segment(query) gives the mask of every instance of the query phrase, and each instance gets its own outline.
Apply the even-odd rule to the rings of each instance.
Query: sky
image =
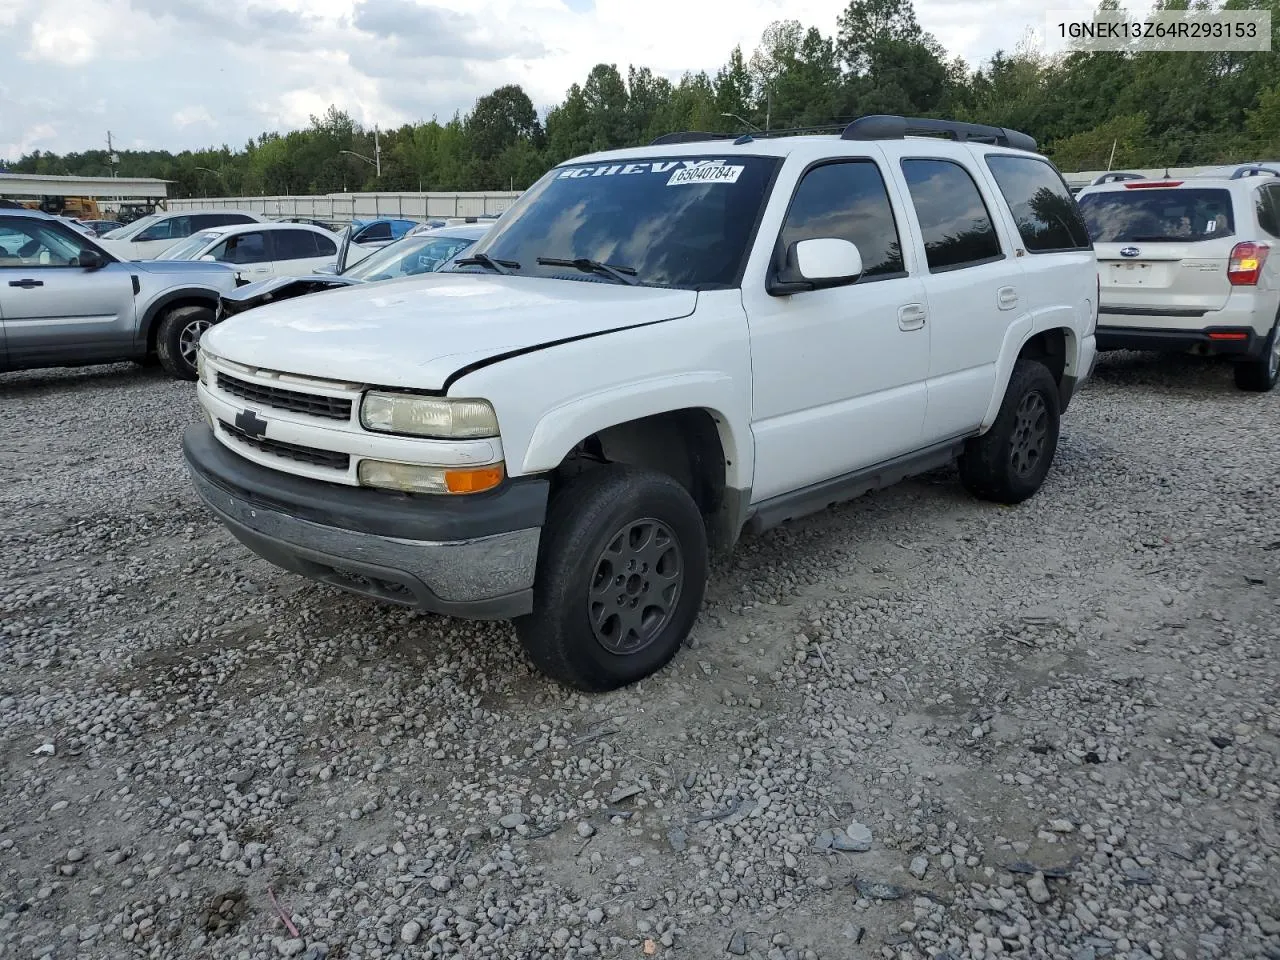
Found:
[[[60,153],[105,147],[108,129],[117,148],[182,150],[226,143],[236,149],[263,131],[297,129],[334,104],[365,126],[390,127],[468,111],[478,97],[505,83],[521,83],[541,112],[561,100],[570,84],[583,81],[594,63],[636,64],[676,79],[686,71],[715,71],[737,43],[748,56],[771,21],[794,18],[831,36],[847,0],[473,0],[464,3],[435,0],[0,0],[0,158],[14,159],[35,149]],[[1043,34],[1046,4],[1043,0],[916,0],[917,19],[949,50],[976,66],[998,49],[1012,50],[1031,28]],[[1093,0],[1053,0],[1052,9],[1090,11]]]

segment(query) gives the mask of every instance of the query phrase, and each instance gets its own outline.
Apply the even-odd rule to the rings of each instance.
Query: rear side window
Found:
[[[936,159],[910,159],[902,161],[902,168],[923,234],[928,265],[931,272],[963,268],[1003,258],[998,237],[983,199],[971,175],[958,162]]]
[[[808,171],[797,188],[781,233],[783,249],[803,239],[834,238],[849,240],[858,247],[865,268],[859,281],[904,274],[904,267],[898,233],[883,177],[872,161],[846,161],[823,164]]]
[[[280,230],[271,232],[275,250],[274,259],[283,260],[314,258],[321,255],[317,247],[317,236],[309,231],[301,230]]]
[[[1034,253],[1087,249],[1091,246],[1087,228],[1079,208],[1057,171],[1046,162],[1037,158],[992,154],[987,156],[986,161],[1013,215],[1021,237],[1028,251]]]
[[[230,225],[256,222],[253,218],[245,214],[233,213],[218,214],[217,225]]]
[[[1078,201],[1094,243],[1195,242],[1217,239],[1234,235],[1235,229],[1230,191],[1219,188],[1159,188],[1143,187],[1086,194]]]

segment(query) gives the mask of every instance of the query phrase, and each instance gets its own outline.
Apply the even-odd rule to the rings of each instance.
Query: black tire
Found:
[[[193,381],[197,379],[196,356],[192,348],[192,338],[197,344],[200,335],[214,323],[215,313],[210,307],[194,305],[173,308],[161,319],[156,338],[156,353],[163,368],[172,376],[178,379]]]
[[[693,626],[703,599],[707,574],[707,534],[698,508],[682,485],[662,473],[633,467],[613,465],[591,469],[568,482],[553,498],[543,531],[532,613],[515,620],[516,632],[529,658],[546,675],[566,685],[590,692],[611,690],[635,682],[659,670],[672,659]],[[654,585],[660,571],[674,576],[665,590]]]
[[[1255,360],[1240,361],[1235,364],[1234,375],[1236,386],[1242,390],[1252,392],[1269,392],[1275,387],[1280,375],[1280,319],[1278,319],[1264,343],[1262,356]]]
[[[1060,427],[1060,399],[1057,385],[1048,369],[1038,361],[1022,358],[1016,361],[998,416],[989,431],[968,441],[959,462],[961,483],[973,495],[981,499],[1007,504],[1020,503],[1032,496],[1041,486],[1054,458]]]

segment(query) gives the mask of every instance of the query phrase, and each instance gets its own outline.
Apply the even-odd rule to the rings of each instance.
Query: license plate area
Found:
[[[1148,285],[1152,282],[1153,276],[1152,265],[1147,263],[1113,263],[1111,267],[1112,284],[1119,286],[1137,286]]]

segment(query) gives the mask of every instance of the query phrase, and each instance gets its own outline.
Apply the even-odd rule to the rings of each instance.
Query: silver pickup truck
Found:
[[[34,210],[0,208],[0,371],[61,366],[75,366],[129,360],[144,362],[154,356],[173,377],[196,380],[196,355],[200,336],[213,322],[219,297],[237,286],[233,269],[218,263],[175,261],[123,261],[102,249],[93,239],[68,227],[56,218]]]

